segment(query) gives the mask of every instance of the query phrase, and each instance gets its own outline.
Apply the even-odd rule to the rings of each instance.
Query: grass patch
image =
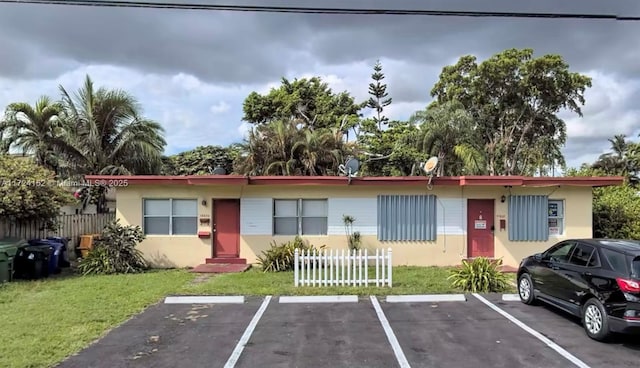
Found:
[[[461,290],[452,287],[448,277],[450,268],[444,267],[425,267],[399,266],[393,268],[393,287],[360,287],[356,286],[320,287],[305,286],[296,288],[293,284],[294,279],[293,272],[263,273],[260,269],[253,268],[243,273],[233,274],[222,274],[214,276],[209,280],[200,284],[187,286],[183,290],[183,294],[192,295],[271,295],[275,296],[290,295],[379,295],[444,294],[461,293]]]
[[[103,276],[76,276],[58,277],[41,281],[24,281],[8,283],[0,286],[0,320],[3,321],[0,333],[0,367],[45,367],[54,365],[66,357],[79,351],[114,327],[158,301],[165,295],[178,292],[195,275],[182,270],[154,271],[142,274]]]

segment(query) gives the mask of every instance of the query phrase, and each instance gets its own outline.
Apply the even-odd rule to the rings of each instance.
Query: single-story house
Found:
[[[205,176],[86,176],[88,180],[116,183],[116,216],[123,224],[140,225],[147,237],[139,247],[149,262],[158,267],[192,267],[217,258],[227,258],[229,263],[242,262],[255,263],[257,257],[274,241],[279,244],[300,235],[314,245],[337,249],[347,249],[347,239],[343,218],[346,214],[354,218],[353,231],[360,232],[363,248],[392,248],[394,265],[458,265],[462,259],[482,256],[502,259],[506,265],[517,266],[523,257],[543,250],[562,239],[592,237],[592,188],[623,184],[623,177],[546,177],[488,176],[434,177],[430,186],[428,177],[332,177],[266,176],[252,177],[228,175]]]

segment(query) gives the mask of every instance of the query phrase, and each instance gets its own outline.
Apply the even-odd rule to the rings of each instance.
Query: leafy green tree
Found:
[[[640,204],[640,196],[637,188],[627,184],[622,186],[598,188],[594,189],[593,212],[593,227],[594,237],[623,238],[640,239]]]
[[[163,175],[210,175],[212,170],[219,166],[225,169],[228,174],[233,173],[233,162],[237,154],[233,146],[225,147],[211,145],[207,146],[199,146],[192,150],[183,152],[165,158],[163,165]]]
[[[7,219],[17,224],[34,221],[50,228],[54,227],[56,218],[62,206],[73,203],[74,199],[64,187],[56,184],[54,173],[42,166],[30,160],[25,160],[6,155],[0,155],[0,217]]]
[[[582,115],[581,106],[585,104],[584,93],[591,84],[591,78],[569,70],[569,66],[560,55],[545,55],[534,59],[532,49],[508,49],[478,64],[475,56],[465,55],[454,65],[444,67],[437,82],[431,91],[435,105],[458,100],[472,116],[481,140],[486,164],[485,174],[496,175],[517,175],[539,170],[541,166],[564,166],[564,160],[561,150],[566,141],[566,123],[556,115],[563,109]],[[542,140],[546,140],[544,145],[537,144]]]
[[[418,129],[417,126],[408,122],[390,121],[386,130],[378,130],[375,125],[370,126],[374,132],[360,136],[359,141],[361,154],[362,166],[361,173],[366,176],[407,176],[420,174],[417,165],[420,161],[424,161],[427,157],[424,152],[420,152],[416,146],[405,144],[405,137],[415,135]],[[370,120],[363,124],[374,122]]]
[[[373,119],[379,129],[382,129],[382,124],[388,124],[388,118],[383,115],[384,108],[388,106],[392,103],[392,98],[388,96],[386,84],[382,83],[385,77],[384,73],[382,71],[382,65],[378,60],[374,66],[374,71],[371,76],[373,81],[369,85],[369,93],[370,97],[366,104],[366,106],[374,110],[376,114]]]
[[[22,102],[12,103],[7,107],[4,120],[0,123],[0,127],[5,135],[5,142],[10,146],[15,146],[24,152],[34,154],[36,162],[41,165],[56,172],[58,168],[58,158],[52,143],[53,138],[60,134],[61,126],[61,122],[59,116],[62,110],[61,104],[53,101],[47,96],[43,96],[39,98],[34,106]]]
[[[313,129],[322,128],[341,127],[345,133],[355,125],[363,105],[356,104],[352,96],[347,92],[334,93],[329,86],[318,77],[313,77],[309,79],[304,78],[291,81],[283,77],[281,86],[272,89],[264,96],[255,91],[249,94],[243,104],[244,115],[243,120],[253,124],[260,125],[275,121],[288,121],[292,119],[298,123]]]
[[[627,180],[622,186],[616,186],[597,188],[593,188],[593,237],[602,238],[640,239],[640,206],[640,192],[637,187]],[[566,176],[602,176],[611,175],[599,168],[594,168],[594,165],[587,164],[583,164],[579,169],[567,169]]]

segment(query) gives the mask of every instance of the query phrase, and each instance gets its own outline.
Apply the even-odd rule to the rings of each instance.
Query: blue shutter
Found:
[[[514,195],[509,196],[508,217],[509,241],[547,241],[549,237],[548,218],[548,197],[543,195]]]
[[[432,241],[436,240],[437,221],[436,202],[436,197],[433,195],[380,195],[378,198],[378,209],[377,213],[378,225],[378,240],[383,241]]]

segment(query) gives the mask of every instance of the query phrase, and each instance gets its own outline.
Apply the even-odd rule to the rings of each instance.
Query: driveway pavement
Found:
[[[111,332],[98,342],[60,364],[59,368],[122,367],[236,367],[240,368],[259,367],[453,367],[457,368],[474,367],[637,367],[640,361],[640,343],[627,336],[607,345],[586,338],[579,322],[549,308],[526,306],[517,301],[504,301],[500,293],[480,296],[466,295],[466,301],[386,303],[385,298],[366,297],[337,300],[281,298],[240,298],[238,305],[229,300],[211,304],[156,304]]]

